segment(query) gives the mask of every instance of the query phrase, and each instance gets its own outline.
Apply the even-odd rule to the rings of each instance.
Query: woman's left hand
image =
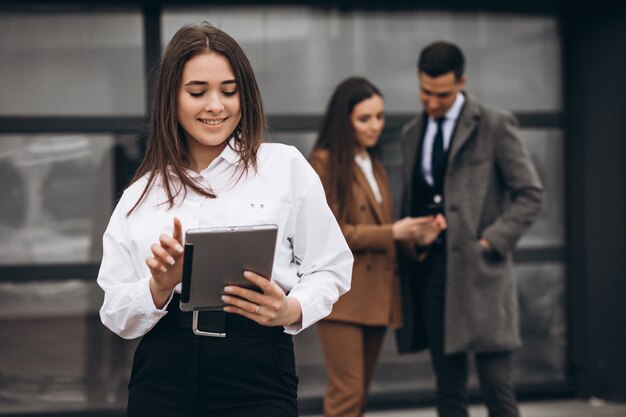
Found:
[[[245,288],[232,285],[226,286],[224,289],[225,295],[221,298],[226,305],[224,311],[241,315],[254,321],[264,326],[284,326],[302,321],[302,313],[300,304],[298,300],[292,297],[286,296],[282,289],[276,283],[250,271],[246,271],[243,276],[249,281],[261,289],[262,293]]]

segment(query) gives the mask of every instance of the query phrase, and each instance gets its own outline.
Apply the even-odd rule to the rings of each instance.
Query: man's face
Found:
[[[460,79],[456,79],[454,72],[451,71],[442,75],[436,77],[432,77],[423,72],[419,72],[418,76],[420,87],[420,99],[422,102],[424,110],[429,116],[436,118],[444,116],[452,106],[454,104],[457,94],[463,90],[465,83],[465,78],[463,75]]]

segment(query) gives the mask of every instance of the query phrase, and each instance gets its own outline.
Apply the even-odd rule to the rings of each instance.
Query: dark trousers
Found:
[[[467,397],[468,353],[445,354],[444,325],[446,270],[446,258],[444,250],[435,250],[430,252],[424,264],[428,284],[421,303],[429,341],[429,349],[437,383],[437,407],[439,417],[467,417]],[[474,356],[482,393],[491,417],[519,417],[519,415],[512,378],[512,352],[507,351],[499,352],[475,353]]]
[[[280,328],[260,328],[255,323],[239,316],[218,312],[228,317],[227,323],[235,323],[239,333],[233,333],[225,338],[206,337],[193,334],[192,329],[182,325],[175,311],[170,311],[141,341],[135,353],[129,389],[127,417],[213,417],[297,417],[297,388],[298,380],[295,373],[295,361],[292,338]],[[241,331],[243,321],[250,322],[251,332]]]

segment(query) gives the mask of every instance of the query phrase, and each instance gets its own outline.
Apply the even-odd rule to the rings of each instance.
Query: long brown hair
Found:
[[[188,146],[184,132],[177,119],[178,95],[183,70],[185,63],[200,53],[208,51],[220,54],[228,60],[234,73],[239,92],[241,112],[241,121],[226,141],[234,138],[237,151],[241,158],[239,167],[240,175],[245,175],[250,167],[256,169],[258,149],[266,134],[266,120],[261,96],[252,67],[244,52],[235,40],[223,31],[205,22],[199,25],[184,26],[173,36],[165,50],[161,59],[152,109],[148,143],[144,158],[133,178],[131,184],[148,173],[148,180],[138,200],[127,214],[131,214],[145,198],[158,176],[162,178],[169,209],[173,206],[176,199],[182,191],[184,197],[189,189],[210,199],[216,197],[212,190],[200,184],[188,174],[185,168],[189,164]],[[178,177],[180,185],[174,186],[173,177]]]
[[[326,110],[314,149],[326,149],[329,154],[328,162],[330,185],[330,189],[326,190],[329,201],[336,206],[338,211],[336,215],[338,220],[345,219],[346,210],[350,205],[353,197],[352,190],[355,179],[353,173],[355,162],[354,158],[357,151],[358,144],[355,132],[351,122],[351,115],[355,106],[361,102],[376,95],[382,97],[380,91],[367,79],[359,77],[350,77],[341,82],[335,89],[331,97]],[[366,150],[372,155],[377,157],[380,149],[376,146]]]

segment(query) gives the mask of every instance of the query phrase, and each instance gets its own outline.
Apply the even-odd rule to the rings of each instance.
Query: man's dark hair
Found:
[[[432,78],[437,77],[452,71],[458,81],[464,74],[465,60],[462,51],[456,45],[443,41],[439,41],[430,44],[423,49],[420,54],[417,65],[419,72],[423,72]]]

